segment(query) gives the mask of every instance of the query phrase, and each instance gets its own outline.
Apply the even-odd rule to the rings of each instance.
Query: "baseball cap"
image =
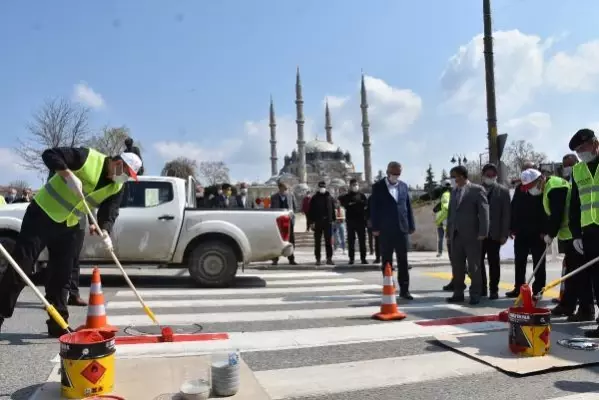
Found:
[[[139,156],[134,153],[130,152],[123,152],[120,156],[124,163],[127,168],[127,172],[130,177],[136,181],[138,180],[137,173],[142,166],[142,161]]]
[[[569,147],[571,151],[575,151],[579,146],[592,139],[596,137],[594,131],[590,129],[585,128],[579,130],[574,134],[569,143]]]
[[[526,191],[533,187],[535,182],[542,176],[541,172],[536,169],[526,169],[528,170],[524,170],[521,174],[521,189],[522,191]]]

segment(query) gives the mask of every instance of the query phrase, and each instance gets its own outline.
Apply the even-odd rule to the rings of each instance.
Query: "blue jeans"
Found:
[[[340,247],[344,250],[346,249],[346,229],[345,222],[335,222],[334,225],[334,239],[335,243],[334,248],[335,250]]]
[[[439,226],[437,227],[438,241],[438,254],[442,254],[443,252],[444,241],[445,229],[443,226]]]

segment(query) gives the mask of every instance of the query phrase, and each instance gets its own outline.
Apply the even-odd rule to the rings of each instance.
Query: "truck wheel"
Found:
[[[189,263],[189,272],[192,278],[198,285],[206,287],[226,287],[230,285],[234,279],[237,272],[238,266],[237,259],[234,251],[228,244],[218,241],[211,241],[198,244],[190,254]]]

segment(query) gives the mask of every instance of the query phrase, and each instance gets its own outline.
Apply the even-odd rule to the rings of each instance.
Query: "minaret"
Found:
[[[272,96],[271,95],[270,102],[269,122],[270,132],[270,138],[271,158],[270,156],[271,164],[271,176],[275,176],[278,175],[277,156],[277,152],[276,143],[277,145],[276,136],[276,123],[274,107]]]
[[[300,183],[306,183],[307,180],[306,175],[306,155],[305,150],[304,127],[303,101],[299,67],[297,67],[296,78],[296,98],[295,102],[296,106],[297,140],[298,168],[298,176]]]
[[[362,126],[363,138],[364,166],[365,180],[368,184],[372,184],[372,173],[371,152],[371,148],[369,127],[367,95],[364,78],[364,74],[362,72],[361,83],[361,105],[360,103],[362,118]]]
[[[333,144],[332,135],[332,130],[331,117],[329,107],[328,100],[326,101],[325,110],[325,123],[326,139],[328,143]]]

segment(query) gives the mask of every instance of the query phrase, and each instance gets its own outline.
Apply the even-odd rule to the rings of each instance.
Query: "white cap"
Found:
[[[134,153],[130,152],[125,152],[120,155],[120,159],[121,158],[128,168],[129,175],[134,179],[137,180],[137,174],[139,170],[142,166],[142,161],[139,156]]]
[[[521,179],[522,187],[527,189],[532,186],[532,182],[533,183],[542,176],[541,172],[536,169],[526,169],[528,170],[524,170],[521,174]]]

